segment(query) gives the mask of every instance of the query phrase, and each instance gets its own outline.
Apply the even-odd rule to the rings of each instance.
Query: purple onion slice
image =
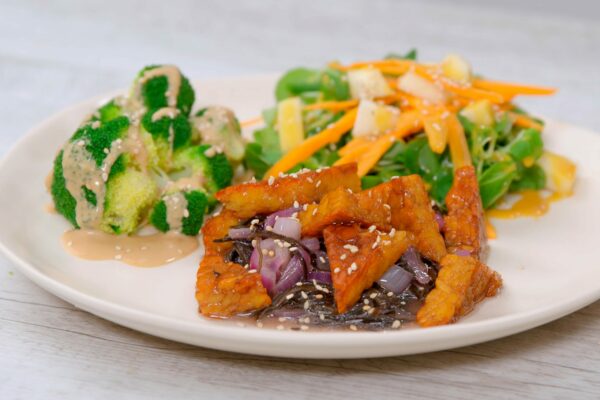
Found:
[[[417,281],[422,284],[426,284],[430,282],[431,278],[428,273],[428,268],[422,260],[414,247],[410,246],[401,257],[401,261],[403,261],[407,267],[414,275]]]
[[[298,219],[289,217],[280,217],[276,219],[272,231],[283,236],[291,238],[296,240],[300,240],[301,234],[301,225]]]
[[[405,291],[410,285],[413,278],[412,274],[401,267],[393,264],[386,272],[383,276],[379,279],[378,284],[386,290],[398,295]]]
[[[281,277],[274,287],[273,292],[273,297],[292,288],[296,283],[301,281],[304,277],[304,267],[302,259],[298,255],[294,255],[290,260],[284,268]]]
[[[273,213],[267,216],[264,223],[266,228],[266,226],[272,227],[275,225],[275,221],[279,218],[286,217],[291,217],[292,215],[300,210],[300,208],[299,208],[294,207],[282,210]]]
[[[249,239],[252,234],[253,233],[251,228],[249,227],[241,227],[239,228],[230,228],[228,232],[228,236],[232,239],[236,240]]]
[[[314,279],[317,283],[328,284],[332,284],[332,282],[331,273],[326,271],[320,271],[314,270],[310,272],[309,272],[307,276],[308,280],[313,281]]]

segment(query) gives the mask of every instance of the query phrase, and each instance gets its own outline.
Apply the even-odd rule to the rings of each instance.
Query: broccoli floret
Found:
[[[130,166],[128,155],[122,154],[114,163],[107,181],[106,192],[101,228],[108,233],[127,234],[134,232],[148,212],[157,197],[157,186],[150,176]]]
[[[193,128],[192,135],[192,142],[197,143],[203,143],[222,147],[225,154],[229,159],[235,162],[239,162],[243,159],[245,151],[245,143],[242,137],[240,124],[232,110],[224,107],[216,106],[211,106],[198,111],[192,121]]]
[[[71,194],[66,187],[66,182],[63,173],[62,161],[64,152],[60,151],[54,161],[53,178],[51,186],[51,193],[57,212],[65,217],[75,228],[79,228],[76,218],[76,199]]]
[[[160,167],[166,170],[170,169],[170,160],[172,152],[185,146],[189,143],[191,135],[191,127],[187,118],[180,113],[166,113],[156,120],[152,120],[156,112],[162,112],[161,109],[148,111],[142,118],[142,125],[145,131],[152,136],[154,145],[158,156],[158,163]]]
[[[122,106],[120,105],[121,101],[116,99],[112,99],[99,108],[95,113],[91,116],[90,121],[99,121],[105,123],[115,119],[124,115]]]
[[[108,154],[107,152],[111,147],[113,142],[118,139],[122,139],[126,134],[130,125],[129,119],[125,116],[121,116],[102,124],[98,121],[86,124],[79,128],[72,137],[70,141],[73,142],[80,140],[85,141],[85,147],[95,161],[98,167],[100,167]]]
[[[221,189],[230,185],[233,178],[233,168],[223,153],[217,153],[214,147],[207,145],[199,145],[190,147],[182,150],[174,155],[173,166],[174,170],[182,170],[191,169],[192,174],[201,174],[204,179],[204,185],[210,195],[212,195]]]
[[[147,109],[155,109],[169,106],[166,93],[170,90],[167,75],[159,75],[148,79],[142,83],[139,93],[141,102],[145,105]],[[176,106],[186,117],[188,117],[195,99],[195,93],[187,78],[175,67],[171,66],[152,65],[146,67],[140,71],[134,85],[134,95],[135,93],[135,88],[143,78],[146,72],[158,68],[175,68],[177,73],[181,76],[181,81],[177,98]]]
[[[175,193],[167,194],[155,205],[150,217],[151,224],[162,232],[166,232],[172,229],[180,229],[183,234],[191,236],[197,235],[201,227],[207,207],[208,201],[206,194],[197,190],[192,190]],[[176,227],[171,227],[167,220],[168,207],[167,206],[167,196],[181,195],[183,195],[187,203],[186,210],[184,216],[180,222],[180,226]]]

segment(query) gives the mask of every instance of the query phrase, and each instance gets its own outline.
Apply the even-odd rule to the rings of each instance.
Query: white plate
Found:
[[[104,96],[75,105],[40,124],[22,139],[5,159],[0,168],[0,246],[28,277],[45,289],[80,308],[124,326],[165,338],[211,348],[263,355],[310,358],[351,358],[400,355],[448,349],[498,338],[526,330],[566,315],[600,298],[600,268],[597,253],[600,236],[600,222],[598,202],[600,198],[600,136],[573,126],[549,122],[544,137],[547,147],[572,158],[579,166],[576,194],[568,200],[553,204],[549,213],[541,219],[499,220],[495,222],[499,238],[491,243],[490,265],[503,275],[504,288],[499,295],[480,304],[473,313],[454,325],[434,328],[379,332],[292,332],[243,327],[228,322],[205,319],[198,315],[194,295],[195,275],[201,252],[167,266],[150,269],[137,268],[114,262],[89,262],[73,258],[62,250],[59,238],[68,225],[62,217],[44,212],[50,198],[44,188],[44,179],[51,167],[55,152],[77,127],[80,121],[108,96]],[[232,107],[242,119],[257,115],[264,108],[272,105],[273,77],[251,77],[200,82],[196,85],[198,105],[223,104]]]

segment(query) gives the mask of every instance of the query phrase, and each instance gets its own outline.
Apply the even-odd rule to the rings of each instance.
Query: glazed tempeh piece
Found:
[[[340,166],[314,171],[310,171],[287,175],[277,178],[271,177],[267,180],[246,183],[223,189],[216,194],[217,199],[222,202],[225,208],[234,212],[239,218],[249,218],[256,215],[266,214],[292,207],[296,204],[307,204],[318,202],[328,193],[338,188],[350,189],[355,192],[361,189],[360,179],[356,173],[356,164],[348,164]]]
[[[413,242],[412,234],[402,231],[393,231],[387,235],[376,231],[364,230],[357,225],[349,226],[336,226],[332,225],[323,231],[326,248],[329,257],[336,304],[339,314],[349,310],[359,299],[362,292],[370,287],[386,272],[388,268],[396,262]]]
[[[479,259],[484,259],[487,252],[487,247],[483,209],[475,169],[471,166],[466,166],[456,170],[453,184],[446,198],[448,214],[445,218],[445,236],[446,244],[450,253],[467,253]]]
[[[491,297],[495,295],[503,284],[500,275],[474,257],[449,254],[441,260],[441,268],[435,283],[435,287],[427,296],[424,304],[417,314],[417,322],[424,327],[437,326],[451,323],[472,311],[475,305],[486,297]]]

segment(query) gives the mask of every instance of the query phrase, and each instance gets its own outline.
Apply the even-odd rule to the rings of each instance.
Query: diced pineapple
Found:
[[[465,59],[458,55],[454,54],[450,54],[445,57],[441,64],[442,71],[443,75],[459,83],[465,84],[470,82],[472,74],[471,73],[471,68],[469,64]]]
[[[442,104],[446,102],[446,94],[442,89],[426,79],[412,72],[409,72],[399,77],[398,82],[398,88],[403,91],[417,97],[435,104]]]
[[[493,111],[491,102],[488,100],[479,100],[471,103],[465,107],[461,110],[460,114],[469,120],[476,125],[481,126],[489,127],[493,125],[495,121],[494,113]]]
[[[302,103],[299,97],[290,97],[278,103],[277,112],[277,127],[279,135],[280,145],[282,152],[286,153],[302,143],[304,139],[304,130],[302,116]]]
[[[379,70],[372,68],[366,68],[362,69],[352,70],[348,71],[348,81],[352,98],[357,99],[366,99],[370,100],[377,97],[381,97],[393,94],[392,90],[389,86],[383,75]]]
[[[546,151],[545,151],[539,160],[539,164],[543,169],[547,177],[547,188],[562,196],[567,196],[572,194],[575,181],[576,171],[576,165],[568,159],[562,156]]]
[[[376,136],[384,133],[395,127],[400,113],[399,109],[395,107],[379,104],[376,103],[370,100],[362,100],[359,104],[357,115],[352,132],[354,137],[367,136]]]

